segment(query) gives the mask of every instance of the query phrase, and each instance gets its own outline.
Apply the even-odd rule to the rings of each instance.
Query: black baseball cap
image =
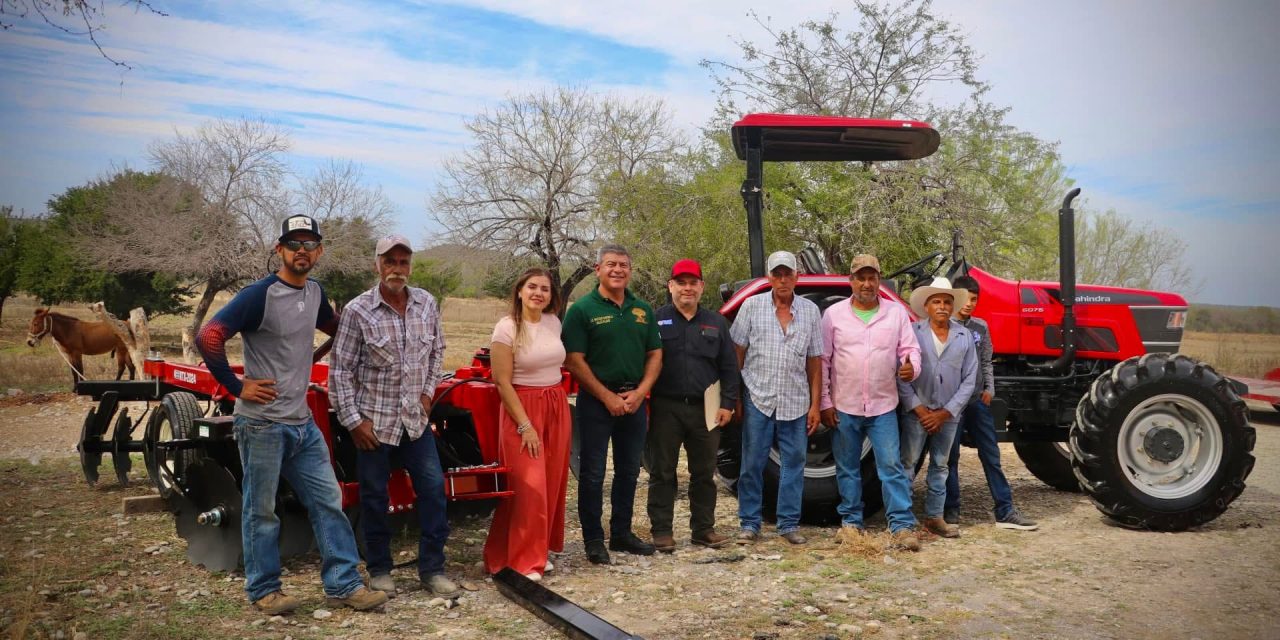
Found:
[[[318,223],[312,218],[308,216],[299,214],[288,217],[281,223],[281,233],[278,239],[278,243],[284,241],[286,236],[293,232],[302,231],[309,232],[315,235],[317,239],[322,239]]]

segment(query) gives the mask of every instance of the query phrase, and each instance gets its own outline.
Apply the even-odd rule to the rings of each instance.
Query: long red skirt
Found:
[[[503,407],[499,416],[499,434],[504,464],[509,468],[508,481],[515,494],[501,501],[495,512],[484,550],[484,559],[487,571],[492,574],[508,566],[520,573],[543,572],[549,551],[563,552],[566,490],[572,427],[567,397],[559,384],[546,387],[515,386],[517,395],[542,443],[542,452],[536,460],[521,448],[521,436],[516,433],[517,425]]]

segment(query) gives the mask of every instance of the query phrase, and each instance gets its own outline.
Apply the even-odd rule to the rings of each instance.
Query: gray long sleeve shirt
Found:
[[[983,391],[994,394],[993,347],[990,337],[989,327],[985,321],[979,318],[971,316],[967,321],[958,321],[972,332],[979,360],[978,377],[973,395],[970,399],[971,402],[980,398]]]

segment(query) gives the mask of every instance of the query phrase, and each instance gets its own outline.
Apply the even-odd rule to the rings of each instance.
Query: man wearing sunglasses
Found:
[[[236,398],[234,430],[243,468],[242,535],[246,594],[257,609],[269,615],[285,614],[302,604],[298,599],[281,591],[279,541],[280,522],[275,513],[275,500],[281,476],[285,478],[307,510],[323,560],[321,575],[329,605],[368,610],[386,603],[387,594],[367,588],[357,570],[359,556],[351,526],[341,508],[341,497],[326,445],[306,403],[315,329],[334,335],[338,320],[319,283],[306,277],[323,253],[322,238],[317,221],[302,214],[284,219],[275,249],[283,264],[277,272],[244,288],[199,332],[196,342],[211,373]],[[236,377],[225,356],[225,342],[238,332],[243,337],[244,379]]]

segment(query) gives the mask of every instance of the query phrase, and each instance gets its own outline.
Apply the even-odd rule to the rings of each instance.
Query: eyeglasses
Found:
[[[289,251],[296,252],[304,248],[308,251],[313,251],[321,246],[321,241],[318,240],[314,241],[286,240],[279,243]]]

